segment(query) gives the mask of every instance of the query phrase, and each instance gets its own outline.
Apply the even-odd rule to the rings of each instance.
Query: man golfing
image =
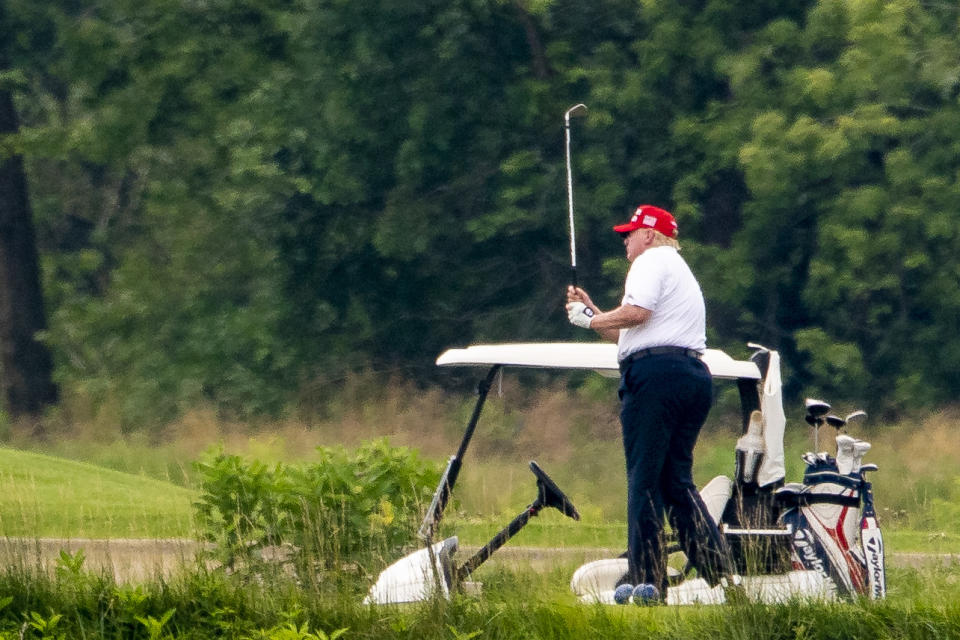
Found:
[[[700,576],[713,586],[732,573],[726,545],[699,494],[692,478],[693,449],[712,402],[712,378],[701,358],[706,346],[704,300],[699,284],[679,252],[677,222],[668,211],[652,205],[640,205],[627,223],[612,227],[622,237],[630,266],[620,307],[603,313],[584,290],[572,284],[567,291],[567,314],[572,325],[596,331],[606,339],[617,342],[621,379],[618,391],[628,487],[628,574],[620,582],[634,585],[651,584],[658,588],[662,599],[668,587],[663,538],[663,523],[665,512],[681,546]]]

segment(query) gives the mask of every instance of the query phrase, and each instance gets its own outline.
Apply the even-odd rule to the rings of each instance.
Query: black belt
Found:
[[[620,369],[622,370],[633,362],[639,359],[651,356],[662,355],[679,355],[697,359],[701,359],[703,354],[693,349],[671,346],[657,346],[636,351],[629,354],[619,363]]]

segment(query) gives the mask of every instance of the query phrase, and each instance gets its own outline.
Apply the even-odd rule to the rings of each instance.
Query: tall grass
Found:
[[[151,580],[137,586],[118,584],[108,575],[87,571],[81,564],[65,561],[52,573],[37,572],[29,567],[0,568],[0,638],[253,638],[322,640],[330,637],[412,639],[521,638],[557,640],[591,638],[683,638],[704,637],[725,639],[868,638],[879,640],[914,638],[960,638],[960,566],[891,571],[891,593],[885,602],[855,601],[824,604],[798,601],[777,605],[748,604],[694,607],[653,607],[586,605],[578,603],[566,585],[573,565],[560,565],[541,573],[482,568],[483,591],[481,596],[456,594],[450,601],[439,599],[402,606],[367,606],[360,603],[369,579],[347,572],[318,579],[295,579],[281,572],[227,574],[198,567],[172,578]]]

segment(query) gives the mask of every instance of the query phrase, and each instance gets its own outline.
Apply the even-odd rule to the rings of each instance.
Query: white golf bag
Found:
[[[785,509],[781,516],[781,522],[792,531],[791,561],[794,568],[816,571],[833,583],[840,594],[848,596],[865,595],[873,599],[883,598],[886,592],[883,541],[874,511],[871,484],[864,479],[864,472],[877,469],[875,465],[860,465],[858,459],[854,468],[843,469],[844,442],[854,440],[841,434],[838,438],[838,456],[841,462],[826,454],[805,454],[808,465],[802,483],[790,483],[777,491],[777,499]],[[864,452],[870,445],[857,440]]]

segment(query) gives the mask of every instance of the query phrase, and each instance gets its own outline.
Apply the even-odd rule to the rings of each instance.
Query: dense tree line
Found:
[[[893,410],[951,402],[960,391],[960,224],[960,35],[957,5],[909,0],[699,1],[609,0],[578,4],[567,0],[89,0],[60,3],[2,0],[2,89],[14,96],[20,130],[3,136],[3,157],[24,157],[42,269],[49,328],[39,336],[54,354],[56,383],[97,403],[114,402],[129,426],[163,422],[185,407],[207,402],[235,415],[271,414],[294,405],[319,403],[343,372],[360,368],[430,380],[433,359],[443,348],[484,340],[541,340],[574,338],[561,309],[568,268],[562,114],[570,104],[585,102],[590,116],[575,125],[573,149],[581,281],[605,304],[616,303],[623,271],[622,246],[608,228],[641,202],[660,203],[676,212],[684,250],[706,290],[711,344],[744,356],[743,343],[755,340],[783,350],[793,392],[804,388]]]

